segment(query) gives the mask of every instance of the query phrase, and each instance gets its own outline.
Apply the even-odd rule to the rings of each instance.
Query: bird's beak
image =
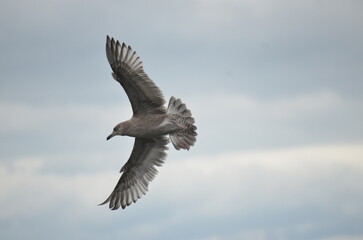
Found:
[[[114,136],[115,136],[115,133],[114,132],[112,133],[108,136],[106,140],[108,140]]]

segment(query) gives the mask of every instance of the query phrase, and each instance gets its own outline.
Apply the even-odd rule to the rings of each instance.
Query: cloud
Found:
[[[41,104],[30,104],[19,102],[0,102],[0,110],[3,114],[3,124],[0,128],[1,133],[28,132],[49,131],[49,127],[53,131],[64,131],[63,127],[67,127],[71,126],[71,129],[78,127],[81,128],[88,128],[93,125],[106,123],[111,124],[115,123],[120,116],[131,117],[132,114],[131,107],[128,102],[118,104],[116,100],[114,104],[101,105],[101,104],[50,104],[45,103]],[[43,129],[46,125],[47,129]]]
[[[2,99],[21,99],[26,102],[50,100],[58,102],[63,101],[103,101],[106,95],[98,96],[99,90],[109,91],[101,79],[109,77],[109,67],[105,58],[104,47],[105,35],[109,34],[132,45],[144,61],[148,74],[172,94],[178,91],[197,94],[204,89],[205,93],[221,91],[247,92],[264,96],[269,95],[280,96],[290,92],[299,93],[316,89],[330,88],[348,95],[360,93],[362,72],[360,66],[361,44],[363,36],[361,32],[360,3],[342,5],[339,1],[324,2],[306,1],[298,4],[287,1],[268,2],[238,1],[184,1],[171,4],[166,1],[136,1],[108,1],[107,4],[94,1],[87,2],[86,9],[83,1],[40,1],[30,4],[25,1],[15,2],[7,1],[1,9],[1,14],[4,30],[0,60],[2,78],[0,91]],[[23,64],[19,67],[20,58]]]
[[[363,235],[359,235],[361,236],[341,236],[333,237],[318,239],[316,240],[361,240],[363,237]]]
[[[292,206],[307,204],[308,198],[312,201],[323,205],[329,201],[329,191],[344,191],[344,186],[331,186],[321,192],[322,184],[331,185],[326,180],[335,176],[339,178],[343,176],[354,188],[361,189],[356,183],[359,179],[358,174],[362,169],[360,144],[355,145],[337,145],[270,150],[250,151],[239,153],[225,154],[173,162],[167,166],[166,177],[176,181],[176,186],[186,185],[185,192],[178,188],[171,189],[170,195],[173,200],[187,196],[193,196],[202,190],[209,193],[220,199],[205,211],[209,213],[217,212],[224,208],[232,210],[232,206],[239,205],[241,207],[266,201],[265,196],[281,194],[279,200],[273,204],[281,204],[288,208],[290,199]],[[241,200],[228,194],[234,194],[238,195],[238,191],[248,192],[252,188],[255,193],[255,199],[248,199],[251,194],[241,194]],[[195,188],[195,183],[198,178],[199,185]],[[224,190],[223,194],[215,190]],[[269,199],[269,204],[272,204],[273,199]],[[314,186],[317,182],[322,183]],[[257,185],[262,188],[256,189]],[[349,176],[349,172],[354,174]],[[209,199],[204,199],[206,203]],[[190,201],[195,200],[191,197]],[[285,201],[280,202],[281,198]],[[186,174],[177,174],[181,172]],[[245,200],[247,204],[243,204]]]
[[[252,97],[244,94],[222,93],[208,95],[204,93],[189,97],[181,97],[192,111],[197,123],[199,136],[197,144],[194,150],[200,153],[212,151],[216,153],[233,151],[244,149],[269,148],[300,145],[360,141],[363,129],[359,127],[363,116],[360,106],[363,101],[359,98],[353,98],[345,97],[333,91],[326,90],[301,94],[271,98]],[[123,97],[122,101],[115,99],[112,104],[96,103],[31,104],[19,102],[0,102],[0,110],[3,116],[3,121],[0,130],[3,133],[5,149],[2,154],[6,158],[13,153],[11,144],[23,145],[22,149],[32,155],[47,156],[48,152],[54,151],[58,152],[57,158],[72,159],[76,158],[85,159],[85,156],[79,157],[85,152],[93,152],[94,159],[104,156],[108,152],[115,154],[119,151],[123,159],[127,159],[132,147],[132,138],[117,138],[103,146],[105,137],[112,129],[115,124],[131,117],[132,111],[126,96],[117,85],[115,96]],[[128,147],[120,149],[116,145],[122,144]],[[221,146],[220,138],[225,139]]]
[[[242,117],[267,115],[273,118],[282,118],[289,119],[303,115],[314,115],[326,112],[332,111],[352,105],[356,105],[361,104],[359,100],[346,99],[331,91],[318,91],[320,92],[307,93],[299,95],[272,99],[264,99],[254,98],[241,94],[229,94],[223,93],[212,95],[201,94],[191,98],[189,103],[196,109],[195,114],[200,115],[204,118],[217,119],[222,119],[220,112],[236,117],[241,118],[242,114],[247,115]],[[119,88],[119,95],[123,95],[123,103],[116,99],[113,104],[81,103],[71,104],[67,103],[59,104],[31,104],[20,102],[0,102],[0,110],[3,114],[3,121],[0,127],[0,131],[4,133],[31,131],[35,132],[40,130],[45,126],[53,126],[62,127],[61,123],[73,121],[73,125],[86,128],[96,124],[112,124],[120,118],[128,118],[132,115],[131,108],[125,93]]]
[[[155,180],[150,186],[150,192],[137,203],[119,213],[110,212],[104,207],[94,206],[104,197],[108,195],[119,177],[116,171],[62,175],[41,172],[46,159],[18,159],[11,165],[0,164],[1,189],[0,202],[2,207],[0,216],[2,222],[14,219],[26,219],[32,216],[46,216],[49,211],[58,219],[47,224],[55,224],[69,214],[73,215],[73,224],[81,226],[79,233],[86,231],[80,223],[87,220],[92,213],[94,220],[90,221],[102,228],[108,225],[121,229],[126,236],[134,234],[141,236],[136,229],[143,229],[156,239],[178,233],[179,239],[207,238],[249,239],[251,235],[255,239],[318,239],[345,235],[350,238],[356,234],[363,234],[354,221],[362,221],[363,210],[361,203],[363,198],[361,182],[363,174],[362,155],[363,144],[342,144],[338,145],[326,145],[270,150],[236,152],[227,154],[209,155],[177,160],[168,160]],[[125,217],[135,215],[127,222],[111,222],[115,213]],[[182,226],[189,232],[181,233],[177,226]],[[6,231],[16,236],[15,229],[10,228]],[[110,231],[110,235],[116,237],[118,231]],[[74,230],[70,225],[58,227]],[[336,229],[333,236],[327,229]],[[32,223],[32,227],[39,228],[36,224]],[[146,215],[142,212],[153,214],[153,216]],[[93,230],[88,229],[90,236]],[[35,234],[29,238],[37,238]],[[160,216],[154,216],[155,211]],[[219,226],[220,220],[224,223]]]
[[[0,65],[1,160],[0,167],[0,238],[66,239],[171,239],[353,239],[362,237],[361,180],[361,145],[363,135],[361,44],[363,40],[361,2],[352,0],[343,4],[339,1],[254,1],[190,0],[171,3],[165,0],[147,1],[62,1],[38,1],[29,4],[25,1],[1,1],[0,25],[2,29]],[[134,140],[130,138],[116,138],[106,143],[105,138],[116,123],[131,116],[131,110],[126,96],[120,86],[112,80],[104,51],[106,33],[130,44],[142,58],[146,71],[167,96],[181,97],[192,111],[198,126],[198,141],[192,152],[169,151],[169,158],[146,196],[125,211],[111,212],[95,205],[110,193],[119,176],[117,172],[130,153]]]
[[[200,133],[201,145],[205,144],[214,149],[220,149],[218,139],[222,138],[230,145],[224,146],[224,150],[266,147],[277,147],[285,145],[299,145],[343,141],[356,141],[360,139],[359,133],[363,130],[359,126],[358,120],[363,118],[362,111],[360,111],[361,99],[348,98],[331,91],[317,91],[303,94],[277,97],[256,98],[241,94],[219,94],[206,96],[202,94],[191,100],[192,106],[190,106],[197,121]]]

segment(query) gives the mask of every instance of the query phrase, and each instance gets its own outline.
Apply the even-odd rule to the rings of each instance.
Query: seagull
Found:
[[[167,108],[164,106],[165,100],[161,91],[144,71],[142,62],[135,52],[131,47],[119,42],[107,36],[106,43],[106,52],[107,58],[112,70],[112,76],[116,81],[120,83],[127,95],[131,104],[133,115],[129,120],[121,122],[114,127],[113,132],[106,138],[108,140],[117,135],[133,137],[135,138],[133,149],[128,160],[123,166],[120,171],[122,174],[117,184],[111,194],[101,205],[108,203],[111,210],[115,210],[121,207],[124,208],[142,197],[148,190],[149,183],[152,181],[158,172],[156,168],[162,166],[165,160],[166,156],[167,145],[170,139],[175,149],[178,150],[182,149],[189,150],[194,145],[197,136],[195,122],[191,112],[181,100],[172,96],[169,101]]]

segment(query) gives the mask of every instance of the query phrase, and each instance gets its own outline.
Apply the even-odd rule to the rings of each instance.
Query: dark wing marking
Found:
[[[144,115],[150,113],[166,113],[164,105],[165,101],[161,91],[143,70],[142,62],[135,52],[131,48],[123,43],[122,45],[117,41],[112,38],[110,39],[107,35],[106,48],[106,53],[108,61],[113,71],[112,75],[116,81],[120,83],[124,89],[131,103],[134,115]]]
[[[160,167],[164,162],[167,148],[168,140],[166,136],[161,136],[157,138],[151,139],[136,138],[134,145],[133,150],[129,159],[121,169],[122,175],[112,193],[101,205],[105,204],[109,202],[109,208],[116,211],[120,206],[124,208],[134,202],[134,203],[148,191],[148,185],[154,178],[158,172],[156,166]]]

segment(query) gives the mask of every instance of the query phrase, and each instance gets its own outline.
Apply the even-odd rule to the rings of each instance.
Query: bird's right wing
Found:
[[[116,81],[120,83],[124,89],[131,103],[134,115],[145,115],[149,113],[165,113],[166,111],[164,105],[165,101],[161,91],[143,70],[142,62],[135,52],[131,48],[123,43],[122,45],[117,41],[112,38],[110,39],[107,35],[106,46],[106,53],[108,61],[114,73],[112,75]]]
[[[165,160],[168,141],[167,136],[162,136],[152,139],[135,138],[134,148],[129,159],[121,169],[122,175],[112,193],[101,205],[105,204],[109,202],[109,208],[116,211],[120,206],[124,208],[134,202],[135,202],[145,194],[148,189],[149,184],[157,174],[156,166],[162,166]]]

